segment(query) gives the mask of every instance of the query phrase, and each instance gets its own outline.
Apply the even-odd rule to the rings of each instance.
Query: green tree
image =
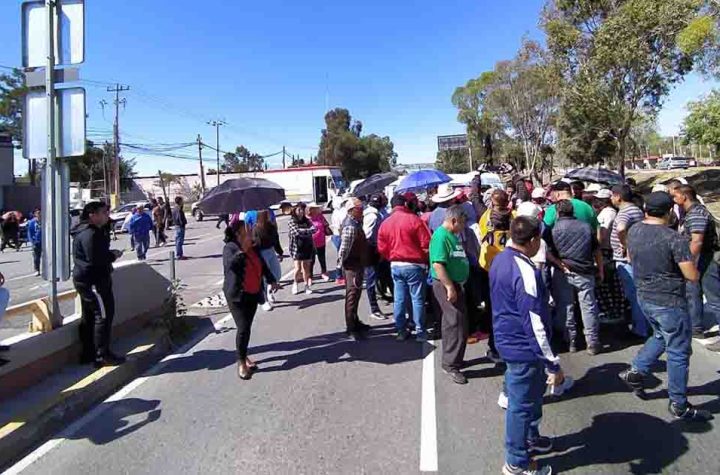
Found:
[[[221,165],[221,171],[226,172],[239,173],[251,171],[259,171],[263,170],[265,165],[263,157],[256,153],[251,152],[243,145],[236,147],[236,151],[229,153],[225,153],[223,157],[224,161]]]
[[[457,120],[466,126],[466,133],[468,138],[469,146],[473,151],[474,162],[477,158],[482,157],[489,163],[493,162],[494,149],[493,145],[500,128],[491,110],[487,106],[487,98],[495,80],[494,73],[491,71],[482,73],[478,78],[469,80],[466,84],[455,89],[451,99],[453,104],[458,110]]]
[[[27,89],[24,85],[24,76],[21,70],[14,68],[10,74],[0,74],[0,133],[5,133],[11,135],[14,140],[22,141],[22,108],[24,99]]]
[[[101,147],[96,146],[92,141],[86,141],[86,154],[68,160],[71,181],[79,183],[81,187],[88,188],[93,188],[93,182],[106,178],[109,180],[112,172],[111,163],[113,148],[112,144],[106,143]],[[137,162],[133,159],[127,159],[120,156],[120,179],[122,192],[130,189],[132,184],[132,178],[136,176],[135,167]]]
[[[435,168],[447,174],[454,174],[467,173],[469,170],[469,154],[468,150],[445,150],[437,153],[435,164]]]
[[[710,94],[700,100],[691,102],[687,106],[689,113],[685,119],[682,128],[682,133],[686,143],[695,142],[695,143],[714,146],[716,155],[720,155],[720,90],[713,90]]]

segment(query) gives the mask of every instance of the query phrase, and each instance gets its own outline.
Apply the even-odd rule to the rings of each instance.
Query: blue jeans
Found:
[[[136,235],[134,238],[135,247],[138,260],[145,260],[147,252],[150,245],[150,234],[144,235]]]
[[[690,315],[693,330],[701,332],[705,329],[704,321],[703,294],[703,286],[702,282],[686,282],[686,295],[688,306],[688,311]],[[697,264],[700,275],[703,275],[706,269],[706,260],[701,256]]]
[[[653,336],[648,339],[637,355],[632,364],[633,369],[643,374],[650,374],[652,367],[663,353],[667,353],[668,395],[671,402],[684,406],[687,402],[686,394],[689,370],[689,360],[692,353],[691,341],[692,337],[691,319],[686,306],[667,307],[660,306],[640,300],[640,304],[653,330]]]
[[[711,315],[714,317],[714,322],[720,323],[720,266],[713,260],[709,262],[709,263],[702,277],[702,286],[706,301],[704,308],[704,320],[707,321]]]
[[[417,336],[425,335],[424,322],[425,280],[426,270],[421,266],[407,266],[391,266],[391,273],[394,285],[394,316],[396,328],[399,333],[407,331],[407,323],[406,310],[409,304],[408,299],[412,301],[412,316],[415,324]]]
[[[4,287],[0,287],[0,322],[4,316],[7,307],[9,303],[10,298],[10,294],[8,290]]]
[[[364,275],[367,295],[371,312],[381,312],[377,301],[376,287],[377,279],[377,267],[372,265],[365,268]]]
[[[505,417],[506,433],[505,441],[506,461],[510,465],[527,468],[530,462],[530,457],[528,453],[528,441],[533,441],[540,436],[539,427],[542,417],[542,409],[543,397],[546,387],[546,378],[544,363],[540,361],[534,362],[516,363],[507,362],[507,368],[505,374],[505,388],[508,399],[508,406]]]
[[[175,231],[175,239],[176,257],[183,257],[183,247],[185,235],[185,228],[178,226]]]
[[[617,261],[616,266],[617,272],[623,289],[623,293],[626,299],[631,304],[632,324],[632,331],[637,335],[643,337],[647,337],[649,332],[649,328],[647,319],[638,301],[637,297],[636,288],[634,283],[633,270],[630,263]]]

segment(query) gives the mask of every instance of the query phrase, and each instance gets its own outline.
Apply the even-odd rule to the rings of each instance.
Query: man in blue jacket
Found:
[[[551,322],[547,293],[540,273],[530,259],[539,251],[541,238],[539,220],[529,217],[517,217],[511,224],[510,231],[512,244],[494,258],[490,271],[490,283],[495,341],[498,352],[507,365],[505,380],[508,403],[506,414],[506,460],[502,470],[504,475],[549,475],[553,470],[548,466],[537,468],[530,457],[530,453],[546,453],[552,450],[552,439],[540,436],[539,425],[542,415],[542,403],[546,383],[557,386],[563,384],[564,376],[559,364],[559,359],[550,348]]]
[[[146,254],[150,244],[150,233],[153,228],[153,221],[149,214],[147,214],[142,206],[139,206],[132,217],[129,224],[129,230],[133,237],[136,248],[137,256],[137,260],[146,260]]]
[[[33,212],[33,218],[28,222],[27,229],[28,239],[32,246],[33,254],[33,264],[36,275],[40,276],[40,266],[42,254],[42,242],[41,219],[41,212],[39,208]]]

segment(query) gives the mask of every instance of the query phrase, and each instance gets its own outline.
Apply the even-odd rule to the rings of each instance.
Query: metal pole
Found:
[[[220,122],[216,122],[215,124],[216,128],[216,144],[217,178],[217,184],[219,187],[220,183],[220,160],[219,139],[219,132]]]
[[[170,265],[171,281],[174,282],[176,281],[176,261],[175,252],[173,251],[169,251],[169,261]]]
[[[56,209],[58,205],[56,185],[57,168],[56,157],[56,97],[54,87],[54,72],[56,59],[54,55],[56,22],[55,18],[56,14],[55,10],[56,6],[54,0],[45,0],[47,27],[47,57],[45,86],[46,90],[47,112],[47,160],[49,183],[44,183],[44,187],[49,185],[50,209],[44,211],[50,213],[51,233],[50,266],[49,280],[50,279],[49,299],[51,314],[51,322],[54,328],[58,323],[59,319],[61,323],[59,304],[57,298],[58,291],[57,284],[58,279],[57,246],[57,214]]]

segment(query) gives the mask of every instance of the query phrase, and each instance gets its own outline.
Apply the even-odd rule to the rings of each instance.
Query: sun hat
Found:
[[[601,189],[596,193],[595,197],[599,199],[610,199],[612,195],[612,192],[608,189]]]
[[[453,200],[460,196],[462,191],[458,189],[453,190],[451,186],[447,184],[443,184],[438,187],[437,193],[431,198],[434,203],[442,203]]]
[[[588,193],[596,193],[600,191],[601,191],[602,187],[600,184],[596,183],[593,183],[591,184],[584,190]]]
[[[323,206],[314,202],[312,202],[307,205],[308,208],[322,208]]]

